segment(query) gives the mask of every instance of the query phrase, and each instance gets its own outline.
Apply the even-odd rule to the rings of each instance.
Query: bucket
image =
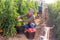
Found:
[[[35,29],[32,28],[28,28],[26,33],[26,37],[29,39],[34,39],[35,35]],[[30,29],[30,30],[29,31],[29,29]]]

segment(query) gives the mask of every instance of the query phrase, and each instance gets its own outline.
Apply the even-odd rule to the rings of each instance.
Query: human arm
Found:
[[[16,18],[16,20],[20,20],[19,19],[27,16],[27,14],[25,15],[21,15]]]
[[[22,21],[24,22],[31,22],[35,19],[34,18],[32,15],[29,19],[25,20]]]

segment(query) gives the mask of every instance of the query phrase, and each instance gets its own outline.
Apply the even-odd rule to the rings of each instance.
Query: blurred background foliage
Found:
[[[53,4],[49,4],[48,6],[49,14],[49,21],[50,25],[55,25],[53,32],[56,39],[56,40],[60,40],[60,1],[58,0],[57,1],[57,2]]]

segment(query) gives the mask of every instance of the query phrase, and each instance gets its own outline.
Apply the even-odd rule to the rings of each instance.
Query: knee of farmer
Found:
[[[31,28],[35,28],[36,26],[36,24],[35,23],[31,23],[30,26]]]

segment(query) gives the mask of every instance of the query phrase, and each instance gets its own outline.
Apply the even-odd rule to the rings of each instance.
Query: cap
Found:
[[[29,12],[30,11],[34,12],[34,9],[33,8],[29,8]]]

